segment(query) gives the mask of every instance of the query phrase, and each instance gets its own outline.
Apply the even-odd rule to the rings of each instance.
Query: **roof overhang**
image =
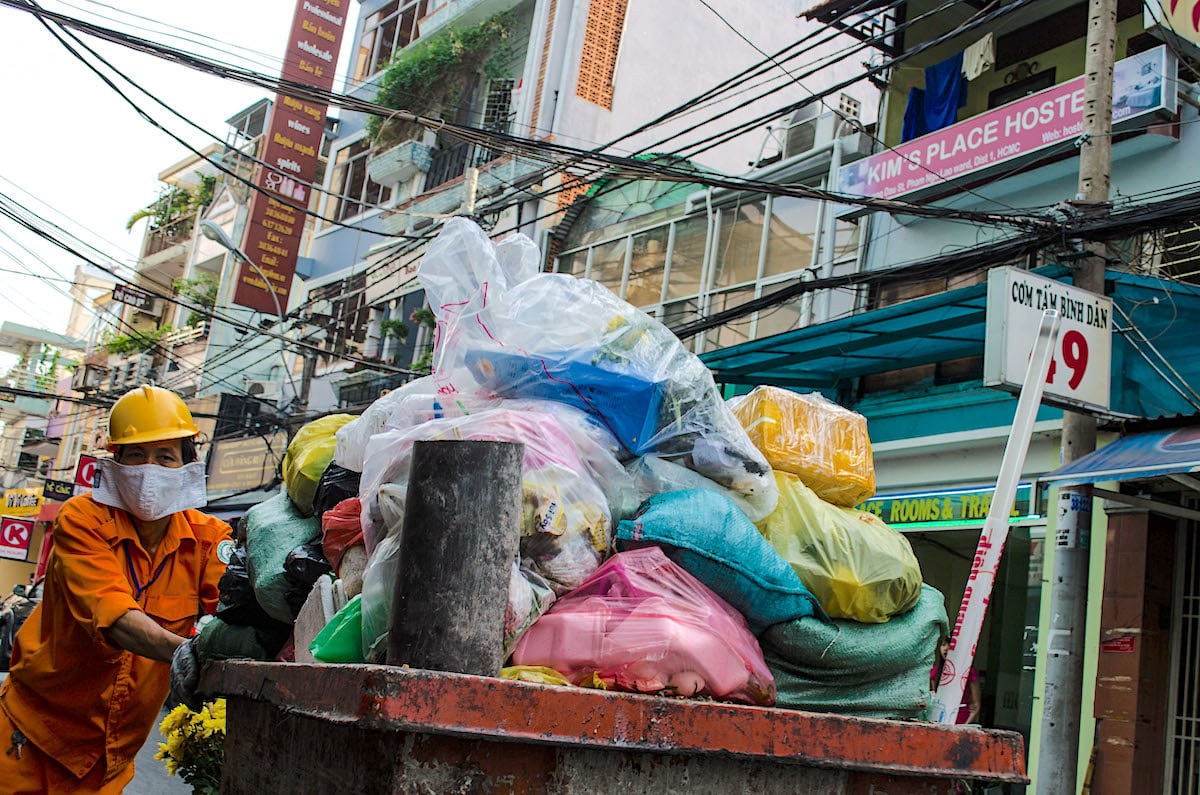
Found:
[[[1040,477],[1041,481],[1058,486],[1090,484],[1103,482],[1155,478],[1200,472],[1200,425],[1183,428],[1135,434],[1124,437],[1071,463]]]

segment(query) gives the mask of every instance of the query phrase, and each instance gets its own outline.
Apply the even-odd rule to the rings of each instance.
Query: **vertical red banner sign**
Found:
[[[306,215],[302,208],[308,205],[317,168],[327,105],[278,94],[275,99],[264,148],[259,158],[267,165],[259,166],[253,181],[260,190],[253,196],[243,249],[262,273],[242,262],[233,294],[233,303],[267,313],[276,314],[276,297],[280,307],[286,308]],[[298,0],[281,73],[284,79],[327,90],[332,87],[350,0]]]

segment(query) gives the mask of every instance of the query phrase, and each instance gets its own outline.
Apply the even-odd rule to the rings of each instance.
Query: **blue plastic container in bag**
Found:
[[[628,372],[616,372],[596,364],[578,359],[535,357],[500,351],[469,351],[464,361],[479,384],[504,398],[540,398],[568,404],[588,412],[603,427],[610,431],[627,450],[639,455],[648,451],[648,443],[658,431],[665,384],[646,380]]]

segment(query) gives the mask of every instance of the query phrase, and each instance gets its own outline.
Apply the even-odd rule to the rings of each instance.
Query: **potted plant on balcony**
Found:
[[[449,108],[457,108],[466,88],[472,88],[481,70],[486,74],[498,72],[507,53],[504,44],[509,38],[511,27],[511,12],[502,12],[475,25],[464,27],[447,27],[407,48],[394,60],[380,79],[375,103],[421,115],[440,113]],[[367,123],[367,134],[373,148],[367,168],[371,179],[382,185],[394,184],[428,170],[432,162],[431,148],[423,143],[424,127],[414,122],[392,117],[372,116]]]

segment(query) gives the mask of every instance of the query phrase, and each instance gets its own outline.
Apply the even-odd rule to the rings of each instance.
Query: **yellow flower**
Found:
[[[185,743],[187,738],[183,734],[177,733],[173,733],[167,737],[166,752],[175,760],[179,760],[183,756]]]
[[[166,736],[187,722],[191,712],[186,705],[180,704],[171,711],[163,720],[160,725],[161,732]]]

